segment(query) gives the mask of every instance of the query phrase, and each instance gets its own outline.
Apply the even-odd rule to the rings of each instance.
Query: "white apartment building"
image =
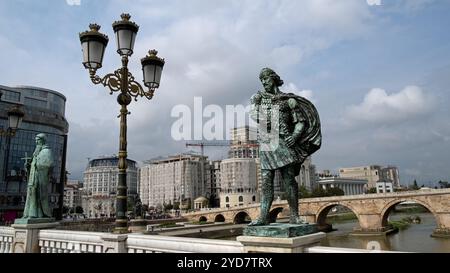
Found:
[[[394,184],[391,182],[377,182],[376,185],[376,189],[378,194],[386,193],[390,193],[394,192]]]
[[[140,170],[140,195],[142,203],[151,206],[157,207],[166,204],[174,204],[179,203],[182,208],[194,208],[194,200],[200,197],[206,197],[208,187],[211,183],[210,166],[207,157],[191,154],[181,154],[176,156],[172,156],[162,159],[147,161]]]
[[[107,218],[115,216],[116,206],[116,198],[118,179],[118,157],[113,156],[95,159],[90,161],[89,164],[84,173],[82,201],[82,205],[84,212],[88,218]],[[135,198],[137,197],[138,171],[137,162],[128,159],[127,162],[128,166],[127,173],[127,185],[128,189],[127,193],[130,201],[134,203]]]
[[[73,180],[75,181],[68,181],[64,189],[64,194],[63,205],[68,208],[75,210],[78,207],[82,207],[82,193],[81,188],[82,190],[82,185],[81,181],[77,181]]]
[[[347,195],[355,195],[364,194],[368,183],[368,181],[364,179],[343,178],[339,177],[325,177],[318,180],[317,183],[324,189],[331,187],[332,188],[339,188],[343,190],[346,196]]]

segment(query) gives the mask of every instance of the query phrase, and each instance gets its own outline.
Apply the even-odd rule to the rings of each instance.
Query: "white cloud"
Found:
[[[389,123],[403,121],[428,113],[432,108],[434,100],[430,95],[425,93],[420,87],[414,86],[409,86],[397,93],[388,94],[385,90],[378,88],[372,89],[365,97],[362,103],[358,105],[353,105],[347,108],[344,117],[346,122],[351,124],[360,122],[383,123]]]
[[[381,1],[382,0],[367,0],[367,4],[370,6],[378,5],[376,6],[378,6],[382,4]]]
[[[81,0],[66,0],[66,3],[71,6],[80,6],[81,4]]]
[[[301,90],[293,83],[288,83],[288,84],[281,87],[281,90],[284,92],[289,93],[293,93],[300,96],[305,98],[309,100],[314,103],[316,102],[314,99],[314,95],[312,90]]]

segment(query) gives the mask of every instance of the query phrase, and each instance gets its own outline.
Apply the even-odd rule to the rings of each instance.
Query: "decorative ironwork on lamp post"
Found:
[[[145,97],[150,100],[153,98],[155,91],[159,87],[163,68],[165,63],[164,59],[157,57],[157,50],[150,50],[149,55],[141,60],[143,75],[143,81],[148,90],[145,90],[135,79],[128,69],[128,59],[133,53],[134,46],[136,35],[139,29],[138,25],[130,21],[131,16],[128,14],[121,14],[122,21],[113,22],[113,28],[116,35],[117,45],[117,53],[122,57],[122,67],[114,72],[102,77],[96,76],[96,70],[101,69],[105,50],[109,40],[107,36],[99,32],[100,26],[96,24],[90,24],[90,30],[79,34],[83,52],[83,64],[85,68],[89,70],[91,81],[95,84],[101,84],[110,89],[111,95],[115,92],[119,92],[117,100],[121,107],[119,118],[120,117],[119,171],[119,177],[116,200],[116,216],[115,233],[128,233],[127,204],[127,186],[126,181],[127,159],[127,117],[130,113],[127,108],[133,98],[137,101],[138,96]]]
[[[0,128],[0,136],[5,137],[14,137],[16,134],[17,129],[19,129],[21,125],[24,116],[24,112],[21,110],[19,105],[15,105],[12,109],[8,111],[8,126],[7,130]]]

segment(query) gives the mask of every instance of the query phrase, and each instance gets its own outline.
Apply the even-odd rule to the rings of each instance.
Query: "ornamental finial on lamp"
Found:
[[[125,13],[121,14],[121,16],[122,20],[127,21],[129,21],[131,19],[131,15],[127,13]]]
[[[99,32],[99,31],[101,28],[101,26],[95,23],[93,23],[89,25],[90,30],[95,32]]]
[[[160,58],[157,56],[158,52],[156,49],[151,49],[153,50],[149,50],[148,55],[149,56],[145,56],[147,57],[143,59],[145,59],[158,60],[164,64],[165,62],[166,61],[162,58]]]

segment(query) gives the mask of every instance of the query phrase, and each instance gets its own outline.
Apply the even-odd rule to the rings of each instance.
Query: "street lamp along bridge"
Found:
[[[106,47],[109,40],[108,36],[99,32],[101,27],[96,24],[90,24],[90,30],[79,34],[83,53],[83,64],[85,68],[89,70],[91,81],[95,84],[101,84],[110,89],[111,95],[115,92],[120,92],[117,99],[118,103],[121,105],[120,116],[120,133],[119,156],[119,177],[116,200],[116,220],[114,233],[128,233],[128,219],[126,214],[127,208],[127,187],[126,183],[127,157],[127,117],[130,113],[127,108],[133,98],[137,101],[138,96],[145,97],[150,100],[153,98],[155,91],[159,87],[163,68],[165,63],[164,59],[157,57],[157,50],[150,50],[149,55],[141,59],[143,74],[143,81],[148,90],[145,90],[135,79],[128,69],[128,64],[129,58],[133,53],[135,41],[139,26],[130,20],[131,16],[125,13],[120,16],[122,20],[114,22],[112,26],[116,35],[117,45],[117,52],[121,57],[122,63],[122,67],[112,73],[108,74],[102,78],[96,75],[97,70],[101,68]]]

